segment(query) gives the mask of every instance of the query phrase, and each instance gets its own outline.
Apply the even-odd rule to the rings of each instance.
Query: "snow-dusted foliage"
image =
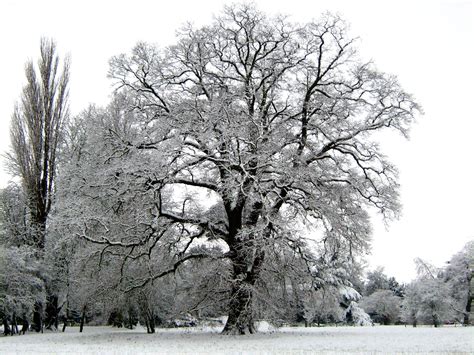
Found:
[[[39,276],[41,268],[41,264],[36,260],[34,247],[22,246],[20,247],[0,247],[0,316],[12,320],[15,318],[19,320],[29,319],[36,303],[45,301],[45,290],[43,281]]]
[[[208,286],[228,287],[222,294],[230,312],[224,332],[241,334],[254,331],[253,318],[259,307],[254,303],[257,295],[265,295],[272,272],[287,273],[281,285],[272,286],[283,300],[290,288],[295,295],[309,285],[317,290],[324,286],[345,284],[353,260],[368,249],[370,226],[367,209],[374,206],[386,219],[396,216],[399,210],[397,172],[370,136],[375,131],[388,129],[406,135],[418,107],[393,76],[378,72],[372,64],[362,62],[357,58],[355,42],[347,33],[346,24],[338,16],[326,15],[316,22],[296,24],[283,17],[270,18],[250,5],[227,6],[209,25],[199,28],[186,26],[179,32],[176,44],[163,49],[141,42],[129,53],[112,58],[109,75],[117,86],[113,102],[105,109],[92,109],[84,114],[71,150],[74,156],[62,177],[60,220],[75,235],[95,244],[101,265],[118,265],[119,276],[116,281],[125,292],[131,292],[173,274],[190,262],[204,261],[222,281]],[[297,273],[305,274],[297,279],[292,276]]]
[[[370,295],[375,292],[381,290],[385,290],[389,289],[389,278],[385,275],[383,267],[379,267],[374,270],[367,273],[367,280],[365,284],[364,295]]]
[[[443,281],[441,269],[436,268],[421,259],[415,260],[417,266],[418,278],[408,285],[403,303],[402,316],[402,320],[415,326],[419,323],[426,324],[431,324],[437,327],[447,321],[452,320],[454,316],[453,301],[448,284]]]
[[[318,327],[322,323],[343,321],[344,310],[340,305],[340,296],[337,291],[337,288],[331,287],[327,287],[316,291],[309,291],[303,301],[304,307],[304,318],[307,323],[317,323]]]
[[[400,315],[401,299],[400,297],[394,295],[394,293],[390,290],[379,290],[365,297],[361,300],[360,305],[371,317],[375,322],[380,323],[386,325],[394,323],[398,320]]]
[[[357,302],[353,301],[352,301],[346,309],[345,312],[345,320],[350,324],[358,325],[359,326],[366,326],[373,325],[373,323],[370,316],[359,306]]]
[[[341,285],[338,289],[339,295],[343,298],[345,302],[349,302],[354,301],[356,302],[360,300],[362,296],[353,288],[349,286],[345,285]]]
[[[467,243],[463,249],[452,257],[443,271],[443,279],[450,289],[450,295],[453,300],[453,308],[456,314],[457,319],[467,326],[473,320],[469,318],[472,311],[471,307],[474,297],[471,284],[472,282],[474,271],[474,241],[471,242]]]

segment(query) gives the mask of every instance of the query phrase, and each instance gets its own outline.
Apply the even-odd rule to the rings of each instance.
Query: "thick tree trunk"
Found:
[[[252,334],[256,332],[252,311],[252,286],[243,281],[239,281],[234,284],[231,293],[230,307],[228,319],[223,330],[223,334],[238,335]]]
[[[235,208],[231,208],[232,204],[226,200],[225,204],[228,217],[229,231],[227,242],[229,249],[233,271],[232,278],[232,286],[229,305],[229,312],[227,321],[222,332],[224,334],[228,334],[243,335],[256,333],[253,315],[253,289],[259,277],[260,273],[265,257],[265,253],[260,244],[262,235],[245,234],[241,235],[244,225],[251,228],[256,226],[260,216],[263,204],[258,200],[253,202],[248,215],[244,217],[243,212],[246,198],[243,193],[239,193]],[[249,192],[250,179],[244,183],[243,190]],[[270,227],[263,233],[270,233]],[[254,171],[251,175],[256,175]]]
[[[252,334],[256,333],[253,315],[253,289],[259,276],[265,255],[263,251],[258,248],[253,254],[251,258],[252,262],[248,261],[249,257],[247,253],[252,249],[242,247],[238,245],[237,247],[233,246],[231,248],[234,256],[232,259],[234,275],[230,302],[228,319],[222,333],[239,335]]]

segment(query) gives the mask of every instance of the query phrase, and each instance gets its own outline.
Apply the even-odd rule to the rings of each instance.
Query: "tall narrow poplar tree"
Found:
[[[58,145],[61,139],[63,123],[68,115],[68,100],[69,60],[64,60],[61,69],[60,59],[56,52],[56,43],[52,40],[42,38],[40,45],[40,56],[36,68],[32,61],[27,62],[25,69],[27,82],[23,89],[19,102],[16,106],[12,118],[10,131],[11,141],[11,150],[9,157],[13,173],[21,178],[22,185],[28,202],[30,235],[27,243],[37,249],[37,256],[41,261],[44,256],[47,217],[51,209],[53,197],[53,190],[56,168]],[[35,313],[35,324],[41,329],[38,309]]]

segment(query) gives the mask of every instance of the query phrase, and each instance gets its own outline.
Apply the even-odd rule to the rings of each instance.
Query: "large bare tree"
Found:
[[[36,67],[31,60],[26,65],[25,71],[27,82],[23,89],[20,101],[15,108],[11,123],[10,133],[12,149],[9,156],[13,170],[21,179],[28,200],[33,243],[40,251],[44,250],[46,221],[52,205],[54,178],[55,180],[58,145],[61,139],[63,123],[68,114],[68,99],[69,61],[65,60],[61,69],[60,60],[56,52],[56,45],[54,41],[42,38],[40,45],[40,57]]]
[[[80,164],[72,169],[75,182],[66,182],[76,195],[65,210],[79,235],[103,247],[101,257],[121,257],[125,266],[141,258],[150,258],[158,248],[161,261],[153,263],[144,275],[128,280],[126,292],[142,287],[154,280],[171,274],[192,260],[216,260],[215,273],[225,279],[228,290],[228,319],[223,333],[242,334],[253,332],[254,298],[262,294],[262,272],[277,276],[278,272],[306,272],[306,280],[316,289],[324,285],[342,283],[352,259],[368,250],[370,235],[369,208],[377,210],[387,219],[396,216],[399,210],[397,172],[372,137],[374,132],[391,129],[405,135],[419,108],[410,95],[403,91],[394,77],[377,71],[371,63],[362,63],[357,56],[355,40],[348,36],[345,23],[337,16],[325,15],[318,21],[301,25],[292,23],[284,17],[269,18],[250,5],[229,6],[208,26],[196,29],[189,25],[181,30],[177,44],[161,50],[145,43],[138,44],[130,55],[120,55],[111,60],[110,76],[118,85],[116,98],[109,108],[95,116],[96,128],[90,131],[89,143],[99,146],[82,155]],[[295,280],[282,279],[282,293],[298,286]]]

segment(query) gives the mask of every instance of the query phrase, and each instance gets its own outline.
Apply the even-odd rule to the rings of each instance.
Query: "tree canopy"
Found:
[[[141,274],[129,275],[124,289],[128,292],[174,272],[192,259],[211,259],[222,265],[229,293],[229,318],[224,331],[229,334],[253,332],[252,302],[258,293],[263,273],[281,269],[288,260],[300,265],[297,273],[305,275],[305,282],[318,288],[325,284],[343,284],[348,275],[345,270],[352,259],[368,250],[370,231],[368,209],[374,208],[389,220],[399,212],[397,171],[381,152],[372,133],[388,129],[405,135],[419,108],[410,95],[403,91],[394,77],[377,71],[373,64],[361,62],[357,56],[356,41],[349,36],[345,23],[339,17],[327,14],[317,21],[301,25],[290,22],[286,17],[269,18],[251,5],[228,6],[210,25],[199,28],[186,26],[179,32],[176,44],[163,49],[141,42],[131,52],[111,58],[109,75],[116,84],[115,98],[106,110],[95,110],[84,122],[87,139],[81,141],[81,155],[72,165],[73,173],[66,183],[78,198],[69,198],[65,218],[76,234],[100,246],[111,255],[122,257],[123,269],[153,255],[160,259]]]

